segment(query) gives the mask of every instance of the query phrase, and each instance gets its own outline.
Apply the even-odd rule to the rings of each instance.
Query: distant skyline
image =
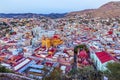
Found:
[[[0,13],[40,13],[44,14],[55,13],[65,13],[74,11],[78,11],[86,9],[92,9],[97,8],[106,3],[112,1],[120,1],[120,0],[1,0],[0,3]]]

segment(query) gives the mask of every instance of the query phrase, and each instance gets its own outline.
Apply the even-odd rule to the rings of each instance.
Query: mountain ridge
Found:
[[[109,2],[105,4],[104,4],[98,8],[96,9],[87,9],[79,11],[75,11],[68,13],[60,13],[62,14],[58,13],[44,14],[29,13],[9,13],[11,14],[0,13],[0,18],[31,18],[36,17],[34,18],[39,17],[45,17],[54,19],[58,18],[62,18],[66,17],[64,18],[71,17],[79,16],[86,17],[87,16],[89,18],[93,18],[98,17],[103,18],[107,18],[120,17],[120,1],[113,1]]]
[[[64,16],[68,13],[63,13],[61,14],[57,13],[43,14],[29,13],[0,13],[0,18],[31,18],[36,17],[34,18],[41,17],[46,17],[54,19],[59,18],[65,17]]]
[[[106,18],[110,18],[120,16],[119,13],[120,15],[120,1],[111,1],[113,2],[109,2],[103,5],[96,9],[87,9],[85,10],[72,12],[67,14],[66,17],[70,17],[78,15],[76,16],[84,16],[82,17],[90,15],[88,16],[90,17],[97,17]]]

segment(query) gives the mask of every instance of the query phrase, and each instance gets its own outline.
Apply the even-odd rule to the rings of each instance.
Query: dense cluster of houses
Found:
[[[52,19],[45,19],[47,18],[39,19],[34,18],[32,19],[19,19],[21,20],[15,19],[8,19],[0,20],[5,22],[10,25],[9,23],[10,21],[17,22],[18,25],[15,27],[11,27],[9,32],[0,38],[0,59],[1,65],[5,66],[10,69],[14,70],[16,72],[22,73],[27,76],[29,76],[33,78],[37,78],[41,79],[46,76],[50,74],[54,69],[56,67],[60,67],[64,74],[68,72],[72,69],[72,65],[74,62],[74,47],[81,44],[85,44],[89,50],[89,53],[84,50],[78,51],[77,56],[77,62],[78,67],[82,67],[92,65],[94,65],[97,69],[102,71],[107,69],[106,67],[107,63],[111,62],[120,61],[120,24],[115,21],[109,25],[104,24],[104,22],[109,22],[109,19],[101,19],[97,18],[93,19],[68,18]],[[22,26],[23,22],[29,22],[25,25],[20,27],[20,23]],[[79,22],[84,21],[83,24]],[[85,20],[90,22],[86,23]]]

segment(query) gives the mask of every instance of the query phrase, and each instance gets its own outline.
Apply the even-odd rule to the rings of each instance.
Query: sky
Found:
[[[78,11],[86,9],[90,9],[97,8],[106,3],[112,1],[120,1],[120,0],[0,0],[0,13],[40,13],[44,14],[55,13],[63,13],[75,11]]]

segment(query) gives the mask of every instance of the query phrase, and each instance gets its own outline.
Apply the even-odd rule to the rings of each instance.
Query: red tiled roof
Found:
[[[7,43],[17,43],[17,41],[16,41],[12,40],[14,41],[10,41]]]
[[[5,38],[7,37],[3,38],[4,41],[8,41],[9,39],[10,38]]]
[[[48,67],[48,65],[52,66],[54,64],[51,62],[47,62],[45,63]]]
[[[113,34],[113,31],[108,31],[108,33],[109,35]]]
[[[54,48],[53,48],[48,51],[54,52],[57,50]]]
[[[17,62],[24,57],[21,55],[17,55],[19,56],[14,56],[15,60],[15,62]]]
[[[22,58],[22,59],[17,62],[18,63],[13,64],[13,67],[17,66],[19,64],[25,60],[27,58]]]
[[[93,50],[95,50],[97,49],[93,46],[91,46],[89,47]]]
[[[33,51],[37,51],[41,48],[38,48]]]
[[[49,55],[45,57],[49,58],[52,58],[54,56],[52,55]]]
[[[113,60],[114,60],[114,58],[108,54],[109,53],[102,51],[104,52],[96,52],[96,56],[98,57],[102,64],[103,63],[108,62],[108,61]]]

